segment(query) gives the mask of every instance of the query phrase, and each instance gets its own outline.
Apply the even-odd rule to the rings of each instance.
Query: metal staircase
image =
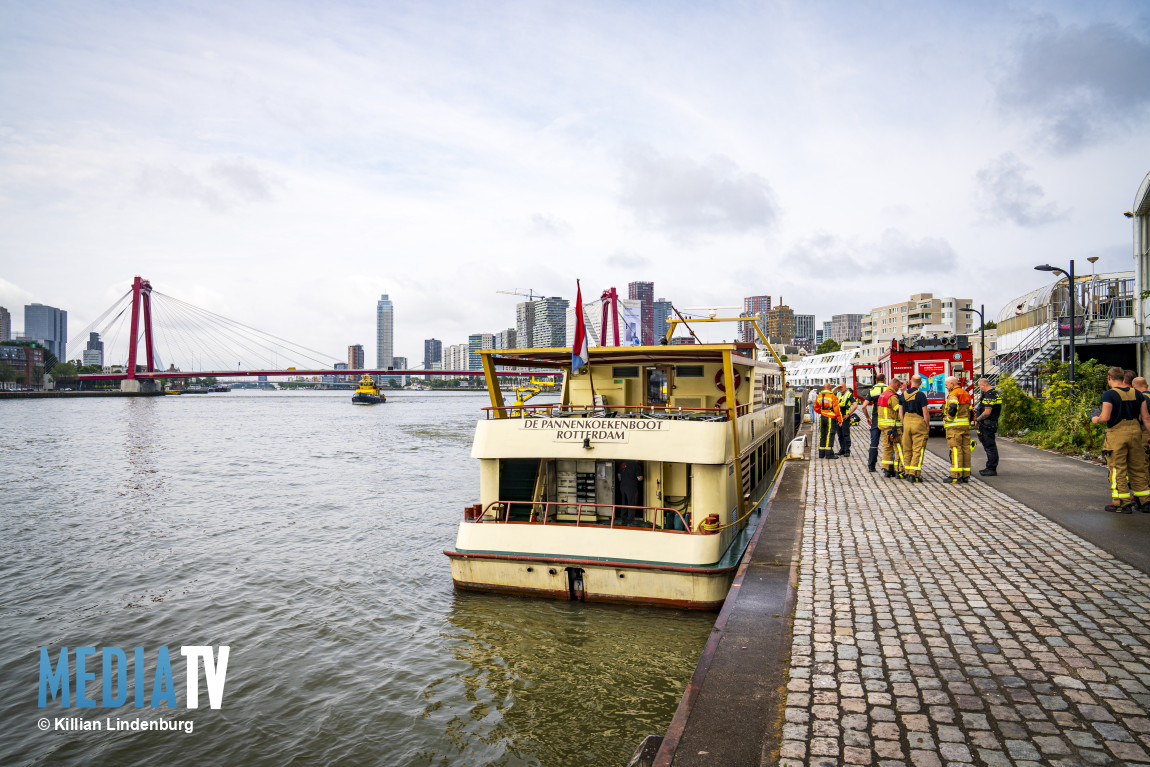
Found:
[[[1058,324],[1054,322],[1046,322],[1034,327],[1013,352],[998,357],[998,378],[1012,376],[1017,384],[1024,389],[1033,389],[1037,387],[1038,372],[1041,364],[1058,356],[1063,341],[1058,334]]]

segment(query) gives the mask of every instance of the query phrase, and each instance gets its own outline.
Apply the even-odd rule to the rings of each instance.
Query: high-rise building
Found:
[[[815,340],[816,348],[823,343],[825,337],[823,328],[816,328],[816,336]]]
[[[391,364],[392,369],[397,370],[404,370],[408,369],[408,361],[406,357],[393,357]],[[406,375],[389,377],[390,380],[398,380],[401,386],[407,386],[408,378]]]
[[[424,354],[423,365],[424,369],[431,369],[432,363],[443,361],[443,346],[440,340],[432,338],[424,340]]]
[[[861,340],[862,336],[862,330],[861,325],[863,314],[837,314],[832,317],[830,337],[840,343],[850,340]]]
[[[658,344],[660,340],[666,338],[669,325],[669,317],[672,313],[672,302],[664,298],[660,298],[653,303],[653,327],[654,343]]]
[[[24,336],[36,340],[43,342],[47,349],[61,362],[66,361],[67,327],[67,312],[56,308],[36,303],[25,306],[25,322]]]
[[[392,365],[392,359],[394,355],[394,307],[387,294],[383,294],[377,304],[377,369],[385,369]]]
[[[508,328],[503,331],[495,335],[494,348],[501,349],[513,349],[518,348],[518,336],[516,328]]]
[[[569,301],[559,297],[550,297],[519,304],[517,308],[517,343],[523,348],[554,348],[563,346],[566,342],[567,329],[566,318]]]
[[[0,306],[0,341],[7,341],[11,340],[11,316],[8,310],[4,307]]]
[[[356,370],[362,370],[365,366],[365,360],[364,349],[361,344],[348,345],[347,369]]]
[[[760,295],[756,296],[745,297],[743,301],[743,311],[741,316],[756,319],[760,328],[766,334],[768,316],[771,306],[771,296]],[[759,339],[753,327],[748,323],[740,323],[740,340],[744,342],[755,342]]]
[[[456,344],[448,346],[444,350],[444,354],[443,369],[458,371],[468,369],[468,355],[469,351],[468,344]]]
[[[481,356],[478,351],[485,349],[495,349],[495,338],[494,334],[488,333],[477,333],[469,335],[467,347],[468,352],[466,370],[482,370],[483,368]]]
[[[766,335],[773,340],[789,345],[795,337],[795,315],[789,306],[781,304],[768,310]]]
[[[655,344],[654,323],[654,295],[653,282],[647,281],[633,281],[628,284],[628,299],[640,301],[640,336],[641,344],[646,346]]]
[[[104,362],[104,344],[100,339],[99,333],[91,332],[89,339],[83,352],[81,361],[84,366],[95,366],[103,368]]]
[[[805,348],[809,350],[813,350],[815,345],[815,315],[811,314],[794,314],[795,328],[795,344],[802,347],[806,344]]]

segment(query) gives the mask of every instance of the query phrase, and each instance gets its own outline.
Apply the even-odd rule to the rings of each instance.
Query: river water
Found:
[[[469,457],[471,437],[487,395],[396,393],[381,407],[352,406],[349,392],[235,392],[201,396],[0,401],[0,764],[160,765],[624,765],[643,736],[666,729],[711,628],[715,615],[455,593],[443,549],[452,546],[463,506],[478,500],[478,462]],[[48,647],[54,664],[62,646],[146,648],[146,690],[151,691],[158,647],[170,647],[178,708],[116,708],[62,708],[59,700],[37,707],[41,647]],[[199,709],[186,708],[185,661],[178,648],[188,645],[230,645],[223,706],[210,710],[201,674]],[[61,731],[54,724],[57,717],[191,722],[193,732]],[[100,707],[101,675],[98,661],[88,694]]]

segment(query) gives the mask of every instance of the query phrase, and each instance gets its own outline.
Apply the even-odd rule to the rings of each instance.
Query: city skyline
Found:
[[[925,289],[948,295],[976,295],[991,309],[1046,281],[1032,266],[1098,255],[1100,273],[1130,269],[1131,228],[1124,216],[1147,169],[1144,130],[1150,90],[1135,73],[1150,68],[1145,6],[1132,0],[1107,3],[915,4],[892,9],[861,4],[517,5],[390,6],[285,3],[274,13],[245,0],[204,13],[186,5],[143,7],[97,1],[87,4],[9,4],[0,34],[5,140],[0,152],[1,304],[11,309],[34,301],[68,309],[73,327],[86,327],[140,274],[168,295],[341,357],[347,342],[371,340],[373,318],[363,310],[385,289],[402,312],[394,347],[414,359],[424,336],[461,340],[477,330],[506,327],[515,302],[495,291],[515,288],[572,298],[577,277],[589,292],[643,278],[686,306],[738,304],[750,292],[770,292],[823,319]]]

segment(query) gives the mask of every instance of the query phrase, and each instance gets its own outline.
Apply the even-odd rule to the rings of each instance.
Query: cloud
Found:
[[[904,274],[925,275],[947,273],[955,269],[958,255],[945,239],[935,237],[911,238],[899,230],[886,229],[875,242],[862,242],[822,233],[801,240],[787,253],[786,260],[794,272],[805,274],[818,273],[817,266],[812,273],[812,265],[825,264],[836,274],[849,275],[854,279]]]
[[[197,202],[215,213],[226,213],[237,203],[262,202],[271,201],[277,181],[242,159],[218,160],[202,174],[186,170],[174,165],[147,164],[140,167],[135,180],[135,190],[138,195],[148,198],[162,198]]]
[[[975,174],[976,185],[975,202],[977,208],[989,219],[998,222],[1010,222],[1023,227],[1038,227],[1067,218],[1068,211],[1059,209],[1055,204],[1043,201],[1045,194],[1040,186],[1027,178],[1030,168],[1019,160],[1013,153],[1006,153],[989,162]]]
[[[1063,28],[1048,19],[1037,32],[1021,40],[1016,46],[1014,59],[996,84],[996,99],[1004,112],[1038,120],[1036,138],[1055,153],[1070,153],[1096,143],[1115,132],[1141,128],[1143,116],[1150,105],[1150,79],[1144,75],[1150,70],[1150,40],[1114,23],[1100,23],[1085,27],[1073,26]]]
[[[250,202],[271,200],[273,187],[277,184],[266,174],[257,169],[240,157],[229,161],[219,160],[208,171],[209,175],[243,199]]]
[[[636,269],[648,267],[651,263],[649,258],[633,253],[618,251],[607,257],[606,261],[607,265],[627,269]]]
[[[647,147],[632,145],[625,150],[622,160],[620,202],[645,226],[687,238],[702,234],[737,234],[770,229],[778,219],[779,209],[770,185],[761,175],[741,169],[727,157],[714,155],[703,161],[680,156],[662,155]]]
[[[544,214],[536,213],[531,216],[531,225],[530,230],[533,235],[541,236],[560,237],[565,237],[572,233],[573,229],[571,225],[561,218]]]

